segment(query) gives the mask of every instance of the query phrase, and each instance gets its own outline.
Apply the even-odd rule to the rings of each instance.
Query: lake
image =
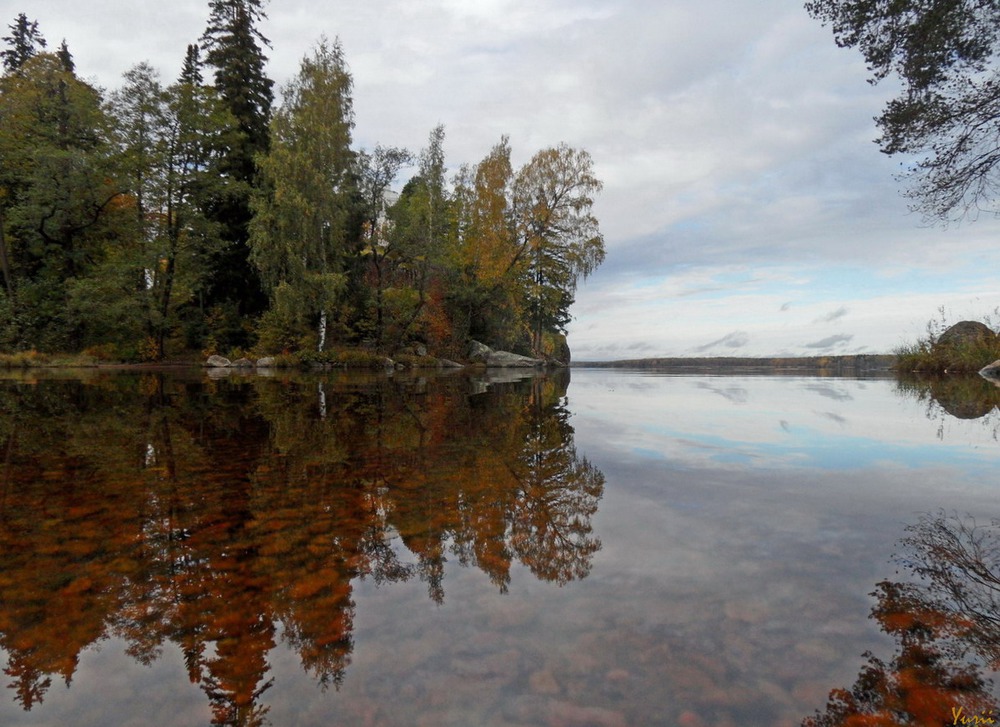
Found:
[[[0,697],[1,725],[368,725],[575,727],[844,724],[851,715],[895,713],[901,724],[945,724],[999,713],[993,670],[1000,664],[1000,496],[1000,390],[979,379],[920,385],[885,379],[752,376],[672,376],[607,369],[575,369],[538,377],[520,375],[213,374],[202,371],[31,371],[0,374],[0,659],[6,688]]]

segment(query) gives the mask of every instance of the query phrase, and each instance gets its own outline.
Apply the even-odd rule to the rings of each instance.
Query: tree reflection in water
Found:
[[[146,665],[157,659],[167,641],[181,648],[189,676],[209,696],[215,724],[252,726],[267,723],[262,696],[272,684],[267,656],[279,640],[296,650],[305,669],[324,687],[340,685],[350,660],[355,609],[352,581],[367,577],[379,585],[422,578],[433,601],[443,602],[446,557],[483,570],[501,592],[508,588],[512,563],[521,562],[538,578],[563,584],[586,576],[600,544],[590,525],[603,491],[604,476],[576,452],[564,398],[569,373],[478,389],[463,379],[251,378],[211,381],[158,374],[98,376],[88,381],[2,382],[0,393],[0,632],[15,700],[27,711],[41,703],[55,676],[70,684],[83,648],[111,635],[127,640],[129,656]]]
[[[907,528],[908,534],[901,542],[902,552],[894,557],[904,572],[913,577],[900,582],[886,580],[878,583],[871,616],[897,643],[896,652],[888,664],[867,652],[867,663],[852,688],[832,690],[825,712],[802,722],[805,727],[832,727],[836,725],[925,725],[992,724],[1000,719],[1000,707],[983,672],[1000,670],[1000,522],[980,526],[972,518],[940,513],[926,516]]]

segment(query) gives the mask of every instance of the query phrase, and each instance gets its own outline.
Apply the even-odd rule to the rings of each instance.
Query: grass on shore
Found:
[[[93,367],[98,365],[99,361],[96,357],[85,354],[49,354],[32,350],[9,353],[0,353],[0,368],[12,369],[25,368],[36,368],[49,367],[53,368],[86,367]]]
[[[949,328],[943,307],[939,309],[940,319],[928,322],[926,335],[914,343],[900,346],[893,352],[896,357],[894,368],[899,373],[922,373],[933,374],[956,373],[975,373],[990,364],[1000,359],[1000,336],[984,337],[952,344],[939,343],[940,335]],[[1000,308],[985,317],[984,324],[993,331],[997,331],[994,318],[1000,317]]]

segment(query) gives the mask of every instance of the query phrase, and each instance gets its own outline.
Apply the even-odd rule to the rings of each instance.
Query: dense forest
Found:
[[[539,151],[521,168],[513,169],[510,141],[503,136],[482,160],[447,173],[442,126],[430,130],[426,147],[418,152],[391,146],[354,148],[353,80],[340,41],[318,40],[276,102],[273,82],[266,74],[263,0],[209,0],[207,29],[178,56],[182,72],[168,84],[148,62],[138,62],[124,74],[120,87],[107,92],[78,77],[66,40],[52,53],[37,22],[20,13],[3,39],[0,122],[0,352],[82,352],[102,360],[147,361],[196,354],[278,353],[322,358],[344,348],[389,355],[406,348],[461,359],[470,338],[520,353],[567,360],[565,334],[577,282],[604,261],[604,242],[591,206],[601,187],[588,152],[560,144]]]

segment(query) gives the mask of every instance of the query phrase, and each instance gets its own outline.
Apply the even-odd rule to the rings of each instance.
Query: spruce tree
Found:
[[[7,49],[0,51],[5,71],[12,72],[21,68],[27,60],[36,54],[40,48],[46,48],[46,41],[39,31],[37,21],[29,21],[25,13],[20,13],[13,23],[9,27],[11,35],[3,37],[3,41],[8,45]]]
[[[179,78],[179,82],[196,88],[201,87],[204,81],[201,66],[200,49],[197,44],[188,44],[185,57],[182,67],[182,70]]]
[[[266,16],[262,8],[264,0],[211,0],[209,21],[201,42],[206,64],[214,69],[215,87],[234,118],[239,132],[238,139],[220,162],[219,171],[234,183],[227,194],[215,200],[211,210],[213,219],[224,227],[224,237],[229,244],[213,259],[211,281],[202,295],[207,304],[215,308],[214,315],[220,325],[228,330],[217,330],[215,337],[220,344],[247,345],[242,317],[258,314],[266,307],[267,300],[255,270],[248,260],[247,231],[251,216],[249,197],[256,184],[255,158],[269,149],[269,128],[273,99],[273,81],[266,76],[264,48],[270,43],[256,27]]]
[[[64,38],[56,54],[66,72],[71,74],[75,73],[75,63],[68,47],[66,40]]]

